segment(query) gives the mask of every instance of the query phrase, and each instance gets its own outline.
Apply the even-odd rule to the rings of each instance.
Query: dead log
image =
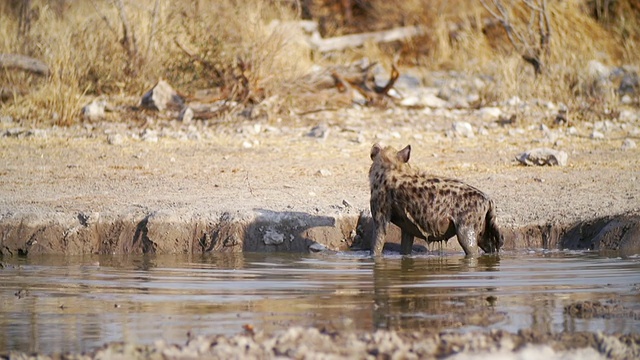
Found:
[[[363,46],[367,42],[381,43],[407,39],[424,34],[424,30],[418,26],[412,26],[410,27],[402,27],[381,31],[347,35],[324,39],[320,37],[319,32],[314,32],[312,36],[308,38],[308,42],[313,49],[322,52],[336,51]]]
[[[27,56],[17,54],[0,54],[0,69],[17,69],[30,72],[39,75],[43,76],[47,76],[51,73],[48,67],[44,62]]]

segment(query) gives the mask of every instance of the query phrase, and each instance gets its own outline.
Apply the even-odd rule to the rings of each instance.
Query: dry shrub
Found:
[[[332,56],[316,56],[315,62],[321,65],[344,64],[364,57],[381,62],[388,68],[393,58],[399,55],[401,65],[418,65],[426,69],[454,70],[471,74],[485,74],[496,81],[485,90],[484,103],[503,100],[516,94],[523,99],[539,98],[573,105],[594,95],[585,72],[586,63],[595,59],[607,65],[638,64],[637,46],[640,35],[640,10],[635,0],[601,1],[577,0],[548,2],[552,36],[544,73],[537,77],[515,47],[509,41],[504,30],[476,0],[412,0],[393,2],[384,0],[352,1],[352,23],[345,23],[344,13],[337,21],[328,21],[334,8],[343,11],[337,0],[318,0],[307,2],[244,0],[195,0],[179,2],[164,0],[122,0],[136,45],[135,55],[123,42],[122,18],[113,0],[92,0],[67,2],[62,11],[51,4],[66,3],[62,0],[31,0],[33,17],[27,32],[18,36],[19,23],[13,7],[0,3],[0,31],[8,36],[0,37],[0,52],[25,54],[38,58],[51,66],[52,75],[45,79],[11,70],[0,73],[0,83],[28,93],[11,101],[0,104],[2,112],[24,120],[69,124],[78,121],[80,107],[91,97],[103,95],[140,95],[161,77],[167,79],[181,92],[191,97],[198,89],[216,88],[218,98],[231,100],[240,107],[269,104],[271,114],[283,115],[290,109],[316,108],[303,93],[309,88],[304,79],[312,64],[310,51],[305,47],[299,30],[286,24],[306,10],[295,6],[320,3],[321,18],[313,18],[332,28],[327,35],[419,25],[427,29],[424,35],[402,43],[378,45],[370,44]],[[512,21],[527,26],[530,14],[521,6],[511,9]],[[599,94],[601,103],[615,103],[609,94]],[[606,11],[600,8],[603,3],[614,4]],[[325,100],[310,98],[321,103]]]
[[[3,111],[23,120],[69,124],[78,121],[80,108],[89,99],[83,99],[83,95],[140,95],[160,77],[168,78],[178,88],[224,87],[229,91],[250,92],[250,96],[238,96],[237,100],[256,102],[277,95],[285,99],[294,92],[292,85],[310,65],[308,53],[298,42],[298,31],[284,25],[270,26],[273,19],[293,19],[292,10],[282,4],[250,0],[239,3],[233,0],[180,2],[162,1],[143,1],[125,1],[125,15],[131,26],[130,42],[135,38],[137,52],[133,54],[124,44],[121,15],[112,1],[102,0],[73,2],[61,16],[53,11],[46,0],[32,0],[33,11],[39,13],[24,38],[7,36],[0,40],[0,52],[26,54],[42,60],[50,66],[53,75],[47,79],[33,79],[30,75],[10,73],[0,74],[0,79],[13,85],[24,85],[25,79],[31,79],[28,94],[17,101],[2,105]],[[17,34],[18,21],[9,11],[1,12],[0,28],[7,34]],[[194,50],[196,55],[205,61],[198,62],[179,48],[176,41]],[[21,47],[27,41],[27,49]]]

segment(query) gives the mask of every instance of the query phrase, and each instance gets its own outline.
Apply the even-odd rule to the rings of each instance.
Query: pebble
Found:
[[[90,120],[99,120],[105,118],[105,109],[107,106],[107,102],[103,100],[95,100],[90,103],[82,108],[82,113],[84,118]]]
[[[330,130],[327,125],[323,124],[319,124],[321,125],[314,126],[307,134],[307,136],[319,139],[325,139],[328,137]]]
[[[146,141],[144,142],[157,143],[158,141],[158,136],[157,131],[153,130],[146,129],[142,132],[141,136],[141,140]]]
[[[604,139],[604,134],[596,130],[593,130],[590,136],[591,139]]]
[[[625,139],[622,144],[621,149],[626,151],[627,150],[635,149],[637,146],[634,140],[630,139]]]
[[[485,107],[478,110],[477,113],[482,119],[490,121],[494,121],[500,118],[500,117],[503,113],[501,109],[496,107]]]
[[[565,152],[547,148],[536,148],[524,152],[520,154],[515,159],[524,165],[532,166],[534,165],[541,166],[548,165],[552,166],[556,165],[561,166],[566,166],[568,159],[568,154]]]
[[[107,138],[107,140],[108,144],[113,145],[119,145],[123,144],[124,140],[124,138],[121,134],[115,133],[117,134],[109,134]]]
[[[330,170],[326,169],[321,169],[316,172],[316,175],[324,177],[331,176],[332,174]]]
[[[184,123],[189,123],[193,120],[194,116],[194,112],[192,108],[187,106],[180,111],[179,118],[179,120],[183,122]]]
[[[452,123],[452,128],[454,132],[457,136],[459,136],[467,138],[473,138],[474,136],[474,132],[471,124],[467,122],[461,121],[460,121]]]

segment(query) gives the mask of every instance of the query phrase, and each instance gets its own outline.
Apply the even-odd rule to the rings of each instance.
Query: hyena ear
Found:
[[[406,163],[409,161],[411,149],[411,145],[408,145],[403,149],[397,152],[398,157],[402,162]]]
[[[382,149],[382,147],[377,143],[376,143],[372,146],[370,154],[371,160],[375,160],[373,159],[379,154]]]

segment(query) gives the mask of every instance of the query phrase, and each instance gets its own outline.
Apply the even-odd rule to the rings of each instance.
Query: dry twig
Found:
[[[533,66],[536,75],[542,74],[544,67],[544,58],[548,57],[550,50],[551,29],[548,14],[546,0],[521,0],[530,13],[529,20],[525,31],[514,25],[510,18],[510,12],[504,6],[500,0],[493,0],[493,8],[484,0],[480,0],[481,4],[494,19],[498,20],[504,29],[510,42],[515,50],[519,52],[524,60]],[[537,32],[533,30],[537,18]]]

